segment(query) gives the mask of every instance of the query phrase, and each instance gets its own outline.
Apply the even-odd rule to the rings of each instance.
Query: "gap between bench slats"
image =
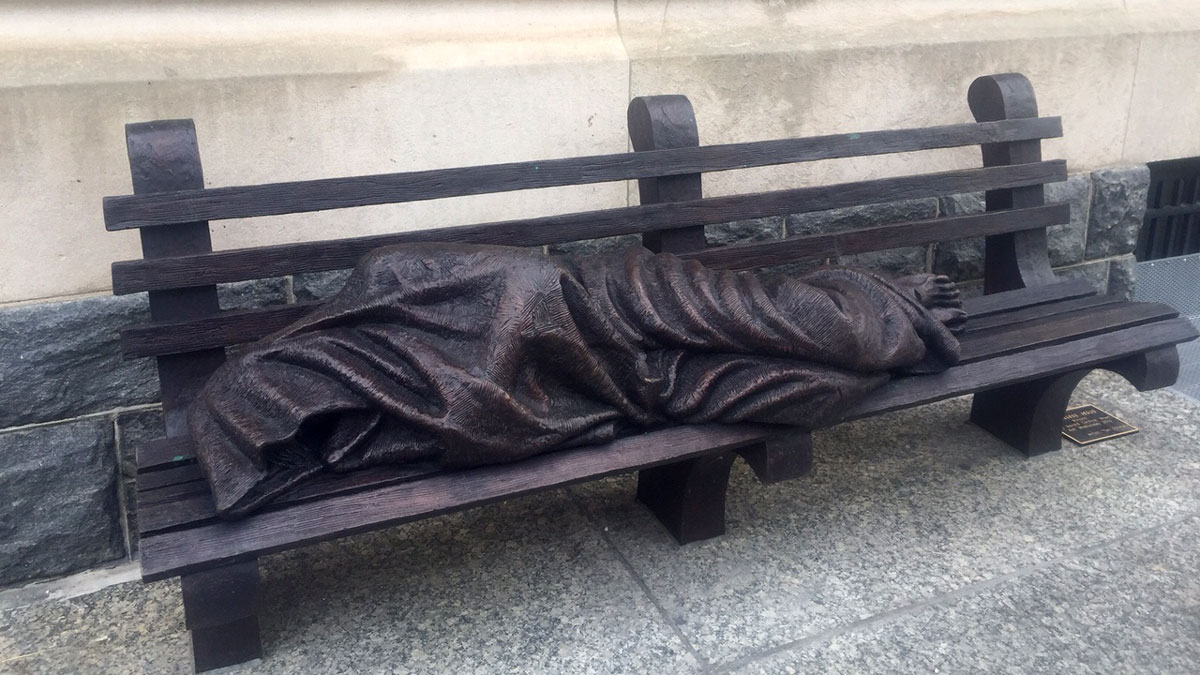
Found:
[[[848,254],[1010,231],[1016,226],[1035,228],[1065,222],[1069,217],[1069,205],[1054,204],[1017,211],[1002,211],[875,227],[857,231],[797,236],[763,243],[739,244],[680,254],[682,258],[699,260],[710,267],[736,269],[788,263],[808,259],[823,259]],[[121,330],[121,343],[124,356],[130,358],[180,353],[253,341],[285,327],[319,306],[318,301],[290,305],[227,311],[207,317],[179,322],[158,322],[135,325]]]
[[[1126,303],[1118,305],[1072,311],[1043,317],[967,339],[963,343],[963,365],[1014,353],[1083,338],[1100,332],[1142,325],[1154,321],[1172,318],[1178,314],[1168,306],[1152,303]],[[140,473],[138,479],[139,521],[143,534],[216,517],[207,485],[195,465],[172,470],[169,479],[162,480],[162,472]],[[370,483],[361,483],[350,486],[354,488],[367,487]],[[165,484],[172,480],[184,480],[175,484]],[[142,509],[143,504],[159,508]]]
[[[1052,284],[1024,289],[1020,289],[971,298],[964,301],[964,308],[971,317],[965,329],[970,332],[974,323],[985,320],[1003,322],[1004,315],[1049,307],[1063,302],[1095,296],[1096,290],[1083,279],[1071,279]],[[194,450],[190,440],[184,437],[158,439],[140,445],[137,449],[138,472],[157,471],[194,460]]]
[[[183,191],[171,193],[106,197],[103,203],[106,229],[116,230],[184,222],[264,216],[502,192],[739,169],[835,158],[875,155],[971,145],[1058,137],[1062,136],[1061,118],[1047,117],[960,124],[935,127],[870,132],[669,149],[386,174]]]
[[[515,464],[437,475],[419,481],[386,486],[370,491],[332,497],[254,516],[238,522],[219,522],[142,538],[140,545],[143,579],[150,581],[307,544],[484,504],[511,497],[751,444],[764,438],[767,430],[742,426],[705,425],[679,428],[619,440],[603,448],[586,448],[546,454]],[[1008,384],[1095,365],[1126,355],[1185,341],[1195,336],[1195,328],[1185,319],[1174,319],[1024,352],[1019,358],[1004,357],[961,367],[939,375],[901,379],[884,387],[879,394],[846,412],[845,420],[970,393],[1001,384]]]
[[[177,257],[115,262],[112,267],[114,294],[187,287],[353,267],[361,256],[380,246],[418,242],[446,242],[532,246],[797,213],[950,194],[1036,185],[1066,180],[1066,164],[1061,160],[1034,163],[978,168],[829,185],[634,206],[525,219],[352,238],[257,247]],[[1013,223],[1013,229],[1029,229]]]

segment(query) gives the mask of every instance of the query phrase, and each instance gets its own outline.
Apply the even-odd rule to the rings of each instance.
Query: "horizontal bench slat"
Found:
[[[136,448],[136,456],[139,473],[157,471],[195,461],[194,446],[189,436],[159,438],[143,443]]]
[[[682,258],[696,259],[712,267],[733,269],[790,263],[805,259],[821,259],[846,254],[1010,231],[1016,228],[1036,228],[1064,222],[1069,218],[1069,205],[1055,204],[1016,211],[1001,211],[876,227],[858,231],[800,236],[760,243],[739,244],[680,254]],[[178,322],[156,322],[132,326],[121,331],[122,348],[126,358],[163,355],[231,345],[256,340],[288,325],[319,306],[318,301],[290,305],[227,311],[208,317]]]
[[[1044,162],[960,170],[688,201],[651,204],[527,219],[342,239],[237,249],[196,255],[116,262],[112,266],[114,294],[187,287],[353,267],[361,256],[380,246],[419,242],[448,242],[532,246],[781,215],[966,192],[1035,185],[1066,180],[1066,165],[1062,159]]]
[[[986,389],[1029,381],[1099,364],[1125,356],[1185,342],[1196,338],[1197,330],[1186,318],[1176,318],[1133,327],[1000,357],[963,365],[939,374],[897,379],[883,386],[864,401],[848,409],[841,419],[847,421],[977,392]]]
[[[519,463],[437,475],[425,479],[317,501],[258,514],[237,522],[216,522],[189,529],[148,536],[140,544],[144,580],[152,581],[319,541],[357,533],[607,475],[616,474],[759,442],[774,430],[748,425],[704,425],[679,427],[618,440],[602,448],[591,447],[546,454]],[[844,421],[1098,364],[1119,357],[1186,341],[1196,336],[1196,330],[1187,320],[1178,318],[1086,338],[959,367],[942,374],[898,379],[847,412]]]
[[[125,358],[132,358],[190,352],[208,348],[228,346],[260,339],[293,323],[320,306],[320,300],[258,308],[226,311],[200,319],[176,322],[158,322],[139,324],[120,330],[122,350]]]
[[[681,258],[696,259],[711,267],[726,269],[745,269],[785,264],[805,260],[814,260],[895,248],[1044,227],[1069,222],[1069,204],[1058,203],[1016,210],[996,211],[968,215],[907,222],[833,233],[794,236],[783,239],[710,248],[700,251],[679,254]]]
[[[1026,351],[1038,347],[1066,342],[1097,334],[1177,317],[1178,313],[1171,307],[1158,303],[1125,303],[1052,315],[1037,320],[1006,326],[979,334],[963,336],[961,364],[967,364],[1004,355]]]
[[[964,327],[963,337],[996,329],[1006,329],[1029,322],[1038,321],[1050,316],[1125,302],[1121,297],[1110,295],[1092,295],[1058,302],[1038,305],[1004,313],[980,317],[970,316]]]
[[[285,549],[302,542],[309,543],[346,535],[595,478],[650,467],[761,441],[779,430],[753,425],[701,425],[673,428],[621,439],[601,447],[591,447],[546,454],[513,464],[436,475],[423,480],[386,486],[366,492],[337,496],[284,509],[257,514],[236,522],[218,522],[195,528],[147,537],[140,541],[143,580],[150,581],[196,570],[218,562],[230,562]]]
[[[1049,284],[995,293],[976,297],[965,300],[963,307],[971,317],[977,319],[1035,306],[1095,295],[1098,290],[1084,279],[1069,279]]]
[[[208,483],[201,477],[182,483],[138,492],[139,517],[138,522],[140,536],[186,527],[192,527],[205,522],[218,520]],[[341,474],[325,474],[317,476],[280,497],[265,507],[264,511],[276,510],[311,501],[419,479],[437,472],[430,469],[416,469],[400,467],[380,467]],[[193,464],[180,468],[193,470],[199,475],[198,465]]]
[[[103,204],[106,229],[117,230],[176,223],[286,214],[500,192],[737,169],[834,158],[884,154],[989,143],[1057,137],[1062,136],[1061,119],[1046,117],[800,138],[522,162],[388,174],[194,190],[171,193],[106,197]]]

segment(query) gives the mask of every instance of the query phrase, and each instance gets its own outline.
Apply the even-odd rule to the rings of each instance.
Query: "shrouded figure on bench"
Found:
[[[673,424],[746,421],[816,427],[888,380],[891,373],[935,372],[957,362],[959,345],[950,331],[965,320],[955,288],[944,276],[920,275],[893,280],[850,268],[821,268],[801,276],[761,279],[752,273],[723,271],[638,248],[596,256],[549,256],[517,248],[419,243],[380,249],[364,257],[341,292],[308,316],[256,344],[216,372],[194,402],[188,418],[199,461],[210,482],[218,512],[228,517],[248,514],[313,473],[406,464],[450,469],[513,461],[553,450],[605,442],[627,432]]]

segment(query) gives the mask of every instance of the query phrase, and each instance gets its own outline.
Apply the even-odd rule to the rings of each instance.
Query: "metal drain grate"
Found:
[[[1139,231],[1135,253],[1138,260],[1142,261],[1194,254],[1200,252],[1200,157],[1150,162],[1150,182],[1147,207],[1142,226]]]
[[[1137,279],[1134,299],[1140,301],[1162,302],[1170,305],[1189,318],[1193,324],[1200,328],[1200,255],[1188,255],[1142,262],[1137,265]],[[1175,389],[1196,400],[1200,400],[1200,339],[1180,345],[1180,374]]]

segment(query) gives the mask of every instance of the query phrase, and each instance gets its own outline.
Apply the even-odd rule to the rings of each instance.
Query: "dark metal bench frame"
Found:
[[[408,241],[458,241],[530,246],[640,232],[646,247],[700,260],[711,266],[740,269],[834,258],[843,255],[973,236],[986,236],[985,295],[970,301],[963,364],[939,375],[896,379],[844,414],[841,422],[973,392],[971,420],[1029,456],[1060,448],[1061,419],[1072,389],[1091,368],[1113,369],[1144,390],[1170,385],[1179,371],[1175,344],[1195,338],[1195,330],[1169,307],[1102,297],[1082,282],[1058,282],[1049,266],[1045,227],[1069,220],[1068,206],[1044,204],[1043,183],[1066,179],[1065,162],[1041,160],[1040,139],[1062,136],[1059,118],[1038,118],[1031,84],[1018,73],[976,79],[967,95],[976,123],[701,147],[691,104],[682,96],[638,97],[629,106],[629,127],[635,153],[254,186],[204,189],[195,130],[190,120],[159,121],[126,126],[134,195],[105,198],[104,217],[108,230],[139,228],[144,259],[113,264],[114,293],[148,292],[152,322],[122,331],[126,356],[157,358],[167,436],[138,450],[138,499],[143,577],[147,581],[180,575],[197,671],[260,657],[258,557],[269,553],[613,474],[639,470],[637,496],[682,544],[723,534],[726,484],[734,457],[742,456],[765,484],[803,476],[812,466],[812,430],[746,425],[683,426],[625,438],[603,447],[553,453],[510,465],[439,474],[378,470],[326,478],[298,489],[262,513],[234,523],[216,520],[186,432],[185,413],[189,400],[225,357],[225,347],[263,337],[311,310],[315,302],[228,312],[219,309],[215,284],[348,267],[374,247]],[[413,232],[212,252],[208,221],[637,178],[642,205],[599,211]],[[977,144],[982,146],[983,168],[703,199],[700,173],[830,158],[883,154]],[[987,189],[986,213],[722,247],[707,247],[703,225],[734,220]]]

